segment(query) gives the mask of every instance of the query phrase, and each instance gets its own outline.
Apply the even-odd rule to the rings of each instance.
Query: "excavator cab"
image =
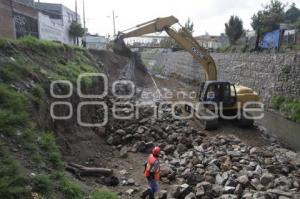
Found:
[[[237,96],[235,87],[234,85],[224,81],[207,81],[201,85],[201,88],[199,97],[199,101],[206,102],[215,102],[219,107],[220,103],[222,103],[224,108],[228,107],[232,107],[236,104],[237,100]]]

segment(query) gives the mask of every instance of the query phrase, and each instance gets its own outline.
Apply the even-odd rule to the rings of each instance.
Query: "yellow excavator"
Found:
[[[192,34],[179,24],[178,19],[173,16],[168,16],[170,17],[159,18],[140,24],[133,28],[119,33],[114,41],[113,48],[114,52],[127,56],[130,56],[131,51],[125,44],[124,39],[126,38],[139,36],[152,33],[165,31],[179,46],[191,54],[196,61],[202,66],[205,72],[205,81],[200,85],[199,101],[202,102],[202,106],[192,106],[189,104],[185,105],[185,110],[189,112],[193,111],[200,115],[202,123],[204,124],[204,128],[210,130],[218,127],[218,120],[221,110],[223,115],[235,115],[238,111],[242,112],[246,102],[259,102],[259,95],[250,88],[244,86],[236,85],[226,81],[217,81],[217,71],[215,63],[213,59],[205,48],[201,47]],[[240,126],[249,126],[253,125],[253,119],[247,119],[244,114],[240,114],[239,121]],[[181,26],[180,32],[171,27],[177,23]]]

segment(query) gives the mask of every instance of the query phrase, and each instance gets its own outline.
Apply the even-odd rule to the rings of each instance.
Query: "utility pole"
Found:
[[[76,17],[75,15],[76,23],[78,23],[78,15],[77,4],[77,0],[75,0],[75,13]],[[79,39],[80,38],[76,37],[76,44],[78,47],[79,43]]]
[[[116,35],[115,21],[115,19],[114,10],[112,11],[113,17],[113,24],[114,36]]]
[[[85,8],[85,0],[83,0],[83,22],[84,30],[86,30],[86,21]]]
[[[76,17],[75,15],[76,21],[77,23],[78,21],[78,15],[77,4],[77,0],[75,0],[75,9]]]
[[[113,33],[115,37],[116,35],[116,30],[115,19],[119,17],[117,15],[116,17],[113,9],[112,13],[113,27]],[[110,18],[110,16],[106,16],[109,18]]]
[[[85,8],[85,0],[83,0],[83,25],[84,31],[83,42],[82,42],[84,47],[86,47],[86,23]]]

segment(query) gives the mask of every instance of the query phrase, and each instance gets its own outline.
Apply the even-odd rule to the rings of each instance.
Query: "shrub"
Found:
[[[35,52],[44,52],[51,53],[58,49],[64,49],[64,45],[55,42],[49,41],[41,40],[35,37],[31,36],[27,36],[20,38],[16,43],[23,47],[31,50]]]
[[[48,158],[55,168],[60,170],[63,169],[64,164],[59,150],[55,142],[55,139],[53,133],[49,132],[47,132],[43,134],[42,135],[39,139],[39,146],[47,153],[49,157]]]
[[[59,181],[59,186],[60,190],[64,193],[65,197],[65,198],[70,199],[82,199],[84,196],[84,192],[80,186],[76,183],[70,180],[70,179],[63,175],[63,176],[60,177]]]
[[[281,106],[285,100],[285,97],[281,96],[273,96],[271,100],[271,102],[274,108],[278,110],[279,110]]]
[[[300,122],[300,100],[295,99],[282,96],[273,96],[271,100],[272,104],[273,107],[289,117],[291,119],[297,122]]]
[[[0,84],[0,132],[11,133],[19,126],[23,126],[28,122],[29,118],[28,109],[29,111],[29,106],[28,99],[25,95],[10,88],[6,85],[2,84]]]
[[[38,175],[34,177],[32,181],[33,181],[33,191],[40,193],[45,194],[50,190],[51,186],[51,181],[48,175]]]
[[[10,199],[17,198],[25,198],[27,197],[23,197],[28,194],[28,190],[25,188],[27,180],[26,181],[25,175],[23,169],[19,163],[11,156],[9,154],[5,147],[4,147],[2,143],[0,143],[0,198]]]
[[[100,189],[95,191],[94,191],[91,196],[91,199],[118,199],[118,195],[106,189]]]

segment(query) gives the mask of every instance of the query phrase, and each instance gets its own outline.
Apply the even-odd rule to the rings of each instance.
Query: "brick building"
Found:
[[[30,5],[31,0],[22,2],[10,0],[0,0],[0,36],[10,38],[18,38],[27,35],[32,35],[38,37],[38,12],[34,7]],[[26,4],[26,2],[29,2],[29,4]]]

